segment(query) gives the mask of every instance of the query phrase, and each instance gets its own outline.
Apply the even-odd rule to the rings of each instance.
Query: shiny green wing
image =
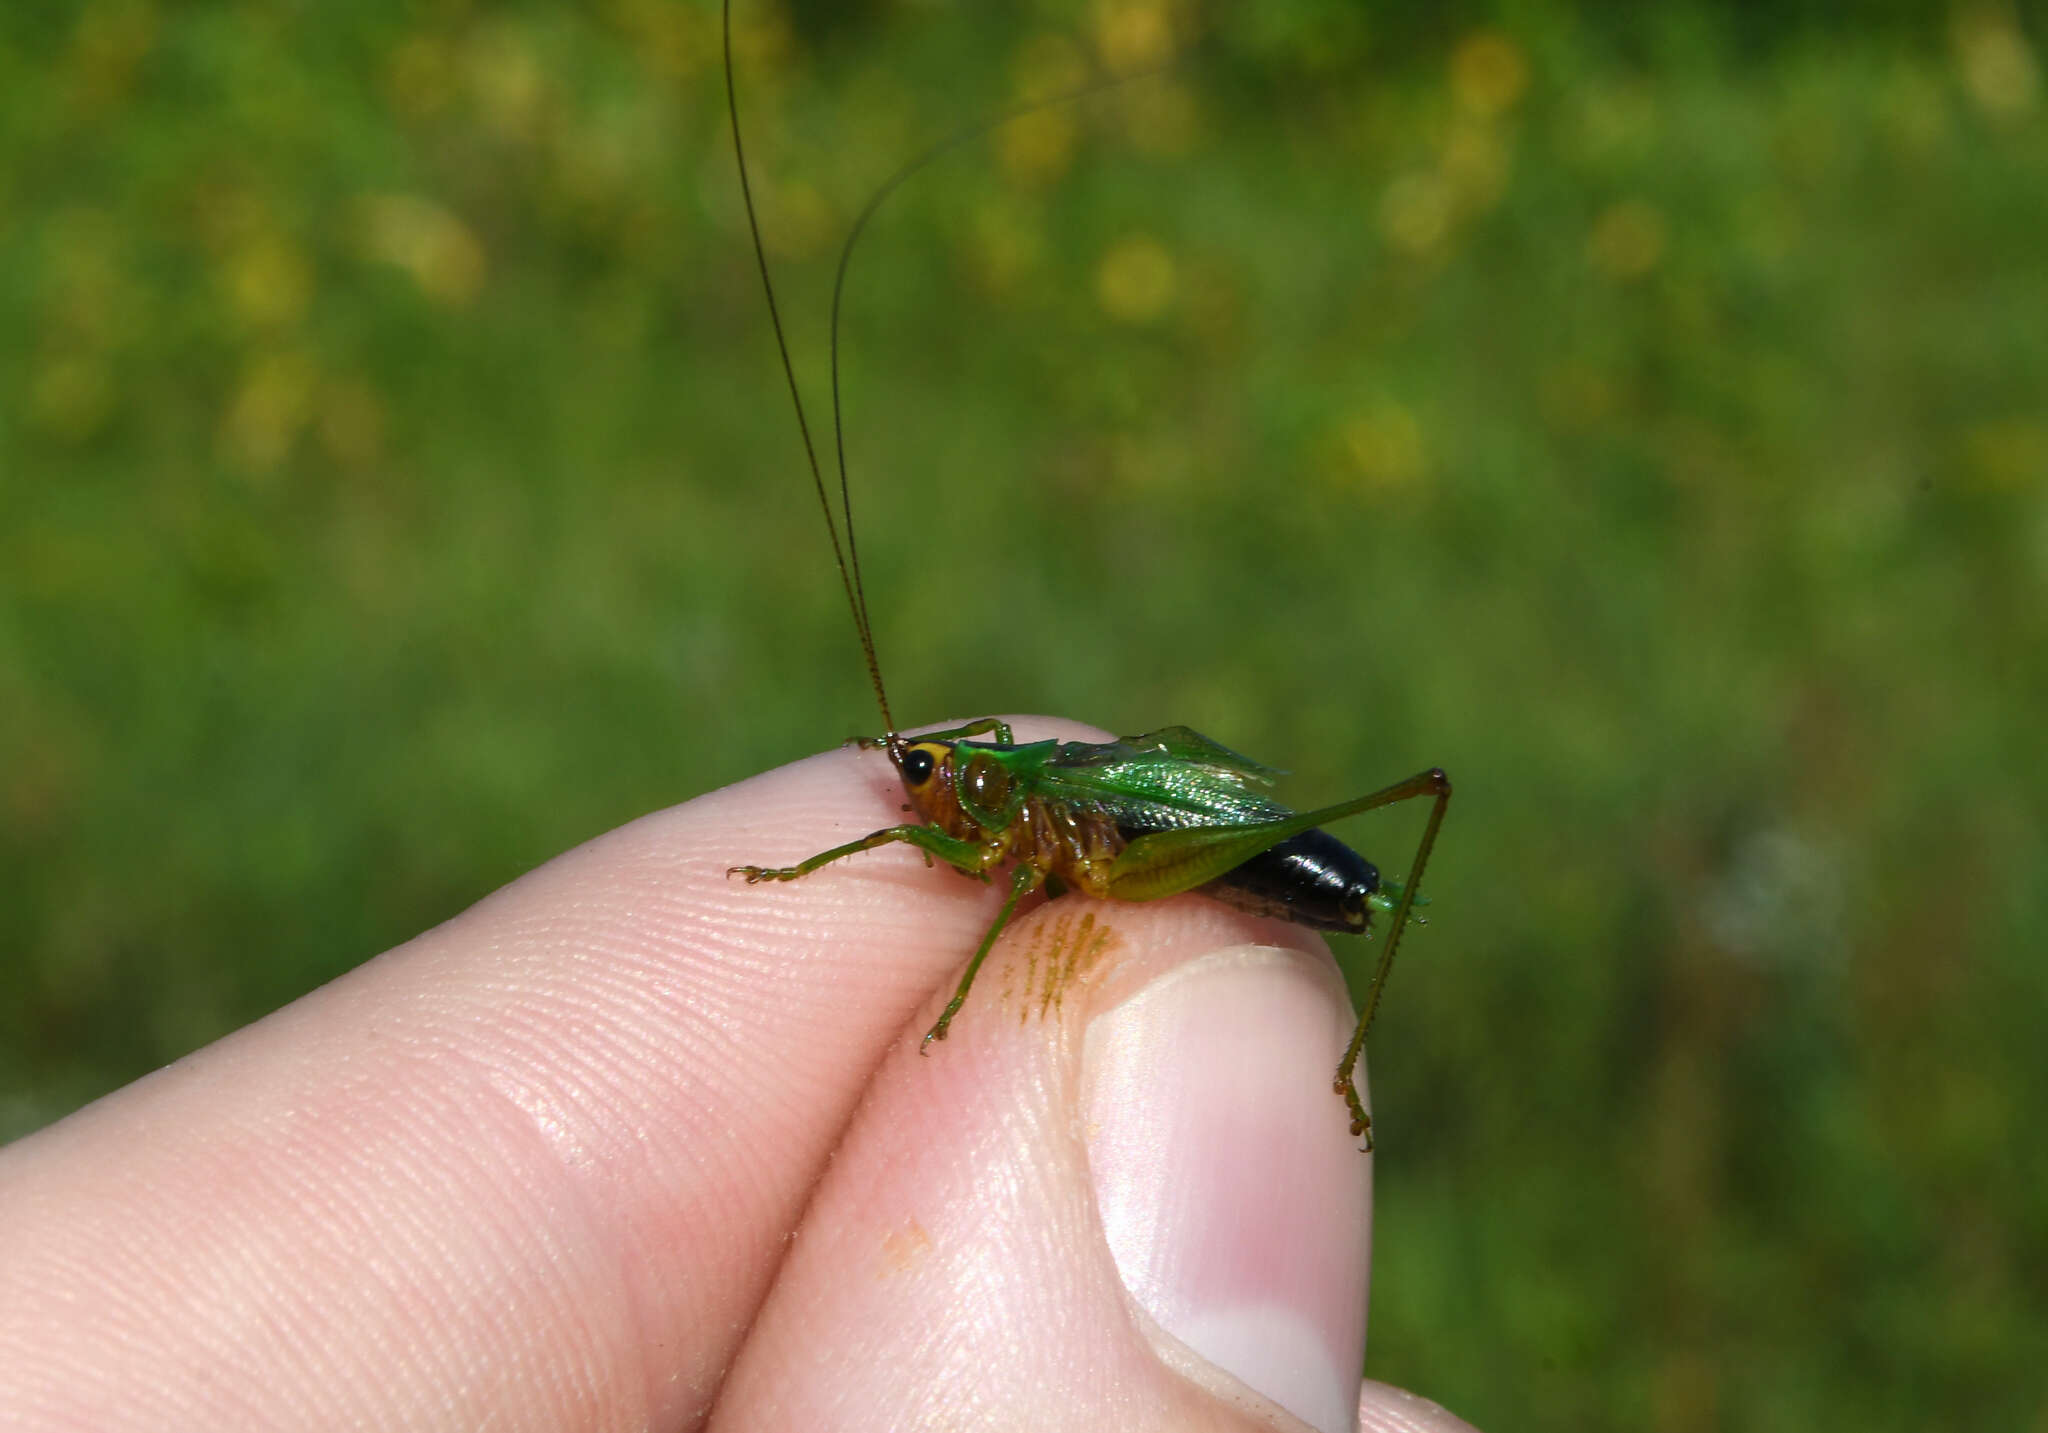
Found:
[[[1137,736],[1122,738],[1123,744],[1139,750],[1157,750],[1172,759],[1215,769],[1219,774],[1235,772],[1245,779],[1269,786],[1282,772],[1252,760],[1183,725],[1173,725]]]
[[[1109,743],[1063,743],[1035,775],[1036,792],[1047,799],[1106,813],[1127,831],[1153,831],[1259,823],[1285,819],[1293,813],[1252,786],[1268,784],[1277,773],[1184,727],[1170,727]]]

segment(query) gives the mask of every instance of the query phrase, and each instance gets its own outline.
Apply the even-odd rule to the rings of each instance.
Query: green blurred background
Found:
[[[800,365],[820,402],[830,268],[848,220],[898,161],[1008,102],[1188,51],[1171,75],[1016,125],[921,174],[869,231],[847,301],[848,419],[877,637],[906,722],[1039,710],[1128,730],[1181,721],[1293,771],[1285,795],[1327,802],[1441,763],[1459,790],[1431,875],[1433,922],[1410,946],[1373,1042],[1382,1206],[1369,1367],[1493,1429],[2045,1428],[2040,1354],[2048,1345],[2048,756],[2048,110],[2038,18],[1998,5],[1648,7],[1625,18],[1565,0],[1431,7],[1069,0],[1017,6],[742,1],[742,103]],[[362,0],[343,6],[13,0],[0,25],[0,1135],[20,1134],[283,1003],[600,830],[875,726],[768,337],[726,141],[710,5]],[[1385,866],[1404,863],[1423,812],[1401,809],[1345,828]]]

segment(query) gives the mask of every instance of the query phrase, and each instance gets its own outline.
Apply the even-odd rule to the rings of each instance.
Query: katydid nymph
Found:
[[[1351,1133],[1372,1149],[1371,1122],[1352,1079],[1452,792],[1446,773],[1435,768],[1352,800],[1297,814],[1264,794],[1278,773],[1180,725],[1110,742],[1015,741],[1008,724],[991,717],[933,733],[905,734],[893,720],[876,653],[854,539],[838,390],[838,313],[853,245],[880,202],[904,179],[951,147],[1042,105],[1031,105],[956,136],[905,165],[869,200],[841,250],[832,303],[833,424],[838,443],[839,516],[835,518],[781,323],[746,165],[733,75],[730,0],[724,0],[723,33],[728,110],[744,205],[773,329],[828,535],[882,718],[884,734],[854,744],[885,753],[895,768],[917,822],[890,826],[789,867],[734,866],[748,883],[795,880],[859,852],[899,843],[987,883],[1007,866],[1007,896],[966,966],[954,993],[919,1048],[944,1040],[991,948],[1028,894],[1044,886],[1113,900],[1150,901],[1194,891],[1254,914],[1278,917],[1313,929],[1366,935],[1375,910],[1388,916],[1386,937],[1353,1034],[1332,1081],[1351,1115]],[[1421,797],[1433,803],[1405,882],[1384,881],[1371,863],[1319,827],[1336,819]]]

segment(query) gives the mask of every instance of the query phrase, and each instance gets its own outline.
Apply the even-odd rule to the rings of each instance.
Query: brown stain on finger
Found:
[[[1020,1024],[1036,1015],[1042,1019],[1060,1013],[1068,988],[1086,983],[1116,949],[1121,939],[1112,925],[1091,911],[1045,917],[1032,928],[1021,960],[1006,964],[1003,999],[1016,1007]],[[1021,975],[1021,990],[1011,983]]]
[[[908,1273],[929,1254],[933,1243],[931,1235],[914,1216],[903,1225],[889,1232],[883,1239],[878,1277],[885,1278],[899,1276]]]

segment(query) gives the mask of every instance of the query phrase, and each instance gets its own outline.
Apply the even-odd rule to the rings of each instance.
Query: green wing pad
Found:
[[[1158,751],[1174,761],[1206,767],[1221,775],[1232,775],[1269,786],[1282,772],[1244,756],[1183,725],[1174,725],[1123,739],[1124,744],[1140,751]]]
[[[1045,798],[1106,813],[1126,830],[1142,832],[1181,828],[1237,826],[1282,819],[1293,813],[1248,783],[1267,779],[1251,773],[1265,771],[1182,728],[1169,728],[1164,736],[1158,733],[1108,744],[1068,744],[1038,772],[1037,789]],[[1206,758],[1215,752],[1231,759],[1229,766]]]

